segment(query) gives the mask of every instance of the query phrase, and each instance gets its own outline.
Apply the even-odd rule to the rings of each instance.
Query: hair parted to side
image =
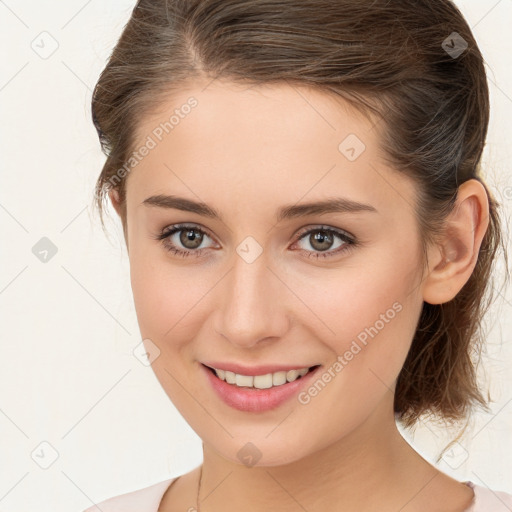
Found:
[[[409,428],[425,413],[449,421],[465,420],[476,405],[489,410],[478,385],[476,368],[483,348],[482,320],[493,299],[492,269],[500,245],[507,261],[497,202],[480,176],[480,162],[489,123],[489,94],[482,54],[462,14],[450,0],[376,0],[369,3],[353,0],[141,0],[137,4],[93,92],[92,115],[107,159],[96,184],[95,199],[103,224],[103,204],[111,187],[116,189],[124,206],[122,220],[126,227],[125,192],[126,173],[119,173],[134,150],[134,134],[141,119],[178,90],[183,90],[195,80],[217,78],[237,83],[260,85],[278,83],[307,86],[344,99],[364,114],[379,117],[378,129],[388,164],[416,181],[418,196],[415,208],[425,256],[427,244],[438,242],[445,218],[454,206],[459,185],[472,178],[481,181],[489,197],[489,226],[481,244],[477,265],[467,283],[453,300],[439,305],[424,304],[412,345],[398,379],[394,400],[395,417]],[[469,46],[456,58],[443,49],[443,42],[456,32]]]

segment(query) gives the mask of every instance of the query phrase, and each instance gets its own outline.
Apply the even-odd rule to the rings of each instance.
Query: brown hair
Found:
[[[489,224],[481,246],[476,266],[469,280],[453,300],[439,305],[424,304],[415,336],[397,382],[394,405],[396,418],[409,428],[426,412],[447,420],[463,420],[477,404],[489,410],[478,386],[476,368],[483,346],[482,319],[493,300],[491,270],[499,246],[503,244],[498,205],[480,175],[480,162],[489,123],[489,93],[482,55],[462,14],[450,0],[376,0],[369,3],[353,0],[143,0],[138,2],[94,90],[91,112],[107,159],[97,182],[95,198],[103,223],[102,204],[109,188],[116,188],[124,206],[126,172],[119,172],[131,156],[137,122],[174,91],[195,80],[221,78],[235,82],[253,84],[284,83],[309,86],[347,100],[362,113],[378,115],[382,144],[390,165],[414,179],[418,190],[416,213],[421,232],[424,256],[428,244],[439,240],[445,218],[454,206],[459,185],[472,178],[481,181],[489,197]],[[125,209],[122,224],[126,227]]]

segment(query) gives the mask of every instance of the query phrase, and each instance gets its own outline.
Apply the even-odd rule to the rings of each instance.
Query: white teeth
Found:
[[[288,382],[292,382],[305,375],[309,370],[309,368],[304,368],[300,369],[295,369],[287,371],[280,371],[263,375],[253,376],[249,376],[238,374],[220,369],[214,369],[216,374],[219,379],[224,380],[229,384],[233,384],[242,387],[250,387],[260,389],[267,389],[272,387],[282,385]]]
[[[230,384],[236,384],[236,377],[235,373],[229,371],[225,371],[225,381]],[[221,378],[220,375],[219,378]]]
[[[240,387],[253,387],[254,376],[247,376],[238,374],[234,374],[236,375],[236,385]]]
[[[273,386],[273,375],[271,374],[266,374],[264,375],[255,376],[254,379],[253,387],[257,388],[258,389],[267,389]]]
[[[287,372],[285,371],[280,371],[273,374],[272,375],[272,384],[275,386],[281,385],[286,383],[287,381]]]
[[[296,380],[299,374],[297,370],[289,370],[287,373],[287,380],[288,382],[292,382]]]

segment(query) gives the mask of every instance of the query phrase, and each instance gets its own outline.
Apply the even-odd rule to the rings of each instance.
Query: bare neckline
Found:
[[[173,485],[181,476],[180,474],[180,476],[173,478],[170,483],[165,490],[162,495],[158,504],[157,512],[162,512],[161,510],[161,506],[165,496],[170,489]]]
[[[160,507],[161,507],[163,501],[165,496],[174,484],[182,475],[173,478],[163,493],[160,500],[158,504],[157,512],[163,512]],[[470,504],[470,507],[465,510],[470,510],[474,507],[477,498],[477,494],[474,483],[470,481],[461,482],[473,490],[473,498]]]

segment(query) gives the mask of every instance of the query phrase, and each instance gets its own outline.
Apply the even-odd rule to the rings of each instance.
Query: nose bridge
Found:
[[[267,337],[281,337],[287,328],[287,316],[284,306],[283,285],[270,269],[271,263],[265,252],[261,253],[253,260],[255,247],[251,246],[249,241],[249,245],[240,244],[234,257],[232,270],[226,277],[222,290],[222,297],[219,301],[219,315],[220,321],[217,325],[217,331],[224,335],[231,343],[248,347]]]

